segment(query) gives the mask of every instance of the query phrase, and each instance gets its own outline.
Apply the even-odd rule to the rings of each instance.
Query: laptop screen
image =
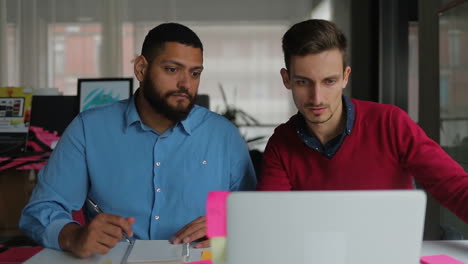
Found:
[[[17,87],[0,87],[0,156],[7,156],[25,151],[31,114],[32,89]]]

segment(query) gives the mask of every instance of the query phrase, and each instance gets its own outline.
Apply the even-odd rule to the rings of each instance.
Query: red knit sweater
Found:
[[[367,190],[390,189],[413,189],[413,176],[435,198],[443,205],[450,209],[466,222],[468,222],[468,175],[461,166],[450,157],[439,145],[429,138],[419,126],[409,118],[405,112],[395,106],[356,100],[352,99],[355,109],[355,120],[352,132],[345,140],[335,155],[330,160],[318,152],[305,145],[297,135],[294,123],[297,116],[293,116],[288,122],[277,127],[265,150],[262,171],[258,187],[259,190]]]

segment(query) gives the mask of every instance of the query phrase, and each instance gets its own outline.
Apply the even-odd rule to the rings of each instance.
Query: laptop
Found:
[[[419,263],[425,213],[426,196],[423,191],[410,190],[406,191],[343,191],[259,192],[234,192],[228,197],[227,208],[227,264],[377,264],[415,264]]]
[[[14,156],[23,152],[26,150],[26,143],[28,136],[29,118],[31,111],[30,105],[31,97],[31,93],[27,95],[23,92],[23,88],[12,88],[0,87],[0,156]],[[6,96],[6,91],[9,91],[12,95]],[[25,97],[29,96],[29,98]]]

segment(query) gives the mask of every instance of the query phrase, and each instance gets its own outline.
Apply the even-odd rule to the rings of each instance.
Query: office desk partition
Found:
[[[40,252],[24,263],[29,264],[39,264],[46,263],[53,264],[57,263],[82,264],[122,263],[126,263],[126,261],[122,259],[125,254],[128,244],[125,242],[121,242],[106,255],[98,255],[85,259],[79,259],[71,255],[71,254],[60,251],[49,249],[45,249]],[[461,241],[424,241],[421,251],[421,256],[436,255],[444,254],[450,256],[466,263],[468,263],[468,240]],[[201,253],[203,249],[191,249],[191,256],[190,261],[194,261],[199,260]]]
[[[36,170],[32,169],[24,170],[9,169],[5,170],[0,170],[0,244],[4,243],[16,237],[24,237],[24,234],[19,230],[18,223],[22,210],[28,201],[31,194],[36,183]]]

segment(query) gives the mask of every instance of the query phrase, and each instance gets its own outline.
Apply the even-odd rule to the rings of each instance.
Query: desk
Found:
[[[22,210],[26,205],[36,184],[36,179],[37,171],[41,169],[47,161],[50,154],[50,150],[45,152],[34,152],[24,153],[9,157],[0,157],[0,242],[8,241],[16,237],[21,238],[26,237],[19,229],[18,224]]]
[[[468,240],[455,240],[453,241],[423,241],[423,244],[421,252],[421,256],[433,255],[437,255],[441,254],[448,255],[457,259],[463,262],[468,263]]]
[[[24,263],[29,264],[37,264],[48,263],[52,264],[57,263],[82,264],[101,264],[110,260],[113,264],[122,263],[122,258],[124,255],[128,244],[124,242],[120,242],[115,248],[111,250],[108,254],[100,256],[97,255],[86,259],[79,259],[68,253],[50,249],[45,249]],[[464,240],[462,241],[424,241],[421,252],[421,256],[445,254],[451,256],[464,262],[468,263],[468,240]],[[194,261],[199,260],[202,249],[191,249],[191,257],[190,261]]]
[[[16,237],[26,237],[19,229],[18,224],[22,209],[24,208],[28,201],[36,183],[36,170],[19,170],[13,169],[1,170],[0,168],[0,243],[4,243],[9,240]]]

